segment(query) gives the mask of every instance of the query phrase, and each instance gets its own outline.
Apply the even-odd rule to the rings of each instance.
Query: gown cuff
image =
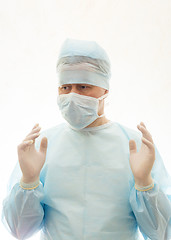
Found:
[[[30,190],[34,189],[38,187],[40,183],[40,182],[39,178],[37,181],[30,183],[24,183],[21,179],[20,182],[20,187],[24,189],[25,190]]]
[[[152,189],[153,187],[154,189],[154,179],[153,181],[150,185],[146,186],[140,186],[135,184],[135,189],[139,191],[147,191]]]

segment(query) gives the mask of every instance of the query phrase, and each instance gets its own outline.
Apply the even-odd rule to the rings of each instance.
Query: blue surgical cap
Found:
[[[105,89],[109,89],[109,80],[111,77],[110,65],[110,61],[108,56],[104,49],[98,44],[95,41],[79,40],[67,38],[62,45],[59,54],[58,58],[57,63],[58,85],[60,86],[66,84],[88,84],[97,86],[101,87]]]

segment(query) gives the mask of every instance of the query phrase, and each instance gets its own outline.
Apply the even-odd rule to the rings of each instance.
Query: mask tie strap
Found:
[[[106,115],[104,114],[101,115],[97,117],[100,118]]]
[[[108,96],[108,93],[105,94],[98,98],[98,100],[101,100]]]
[[[108,93],[105,94],[98,98],[98,100],[101,100],[108,96]],[[100,118],[106,115],[104,114],[101,115],[97,117]]]

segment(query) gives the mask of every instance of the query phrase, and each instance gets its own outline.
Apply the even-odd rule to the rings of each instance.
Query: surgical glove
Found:
[[[39,151],[38,152],[35,148],[35,140],[40,134],[40,129],[39,124],[36,124],[33,128],[32,130],[26,137],[20,145],[18,145],[18,158],[21,170],[23,175],[22,178],[22,182],[27,183],[31,183],[36,182],[39,178],[40,172],[45,162],[47,149],[47,138],[45,137],[42,138]]]

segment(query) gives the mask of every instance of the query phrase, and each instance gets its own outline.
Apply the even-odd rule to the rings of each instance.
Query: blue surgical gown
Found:
[[[152,172],[152,176],[155,182],[154,188],[146,192],[137,191],[134,187],[134,180],[129,163],[129,139],[135,139],[139,151],[141,144],[141,133],[124,126],[116,122],[111,121],[103,125],[97,127],[87,128],[77,131],[72,129],[68,124],[64,123],[46,130],[35,141],[37,151],[40,145],[40,140],[45,135],[48,139],[48,146],[46,160],[41,172],[40,179],[40,185],[36,189],[30,190],[25,190],[20,187],[19,183],[21,176],[21,172],[18,162],[15,168],[10,179],[9,192],[3,203],[3,221],[12,235],[19,239],[27,239],[41,229],[41,240],[139,240],[138,229],[142,232],[144,239],[161,240],[171,239],[171,180],[164,166],[161,158],[156,148],[156,157]]]

